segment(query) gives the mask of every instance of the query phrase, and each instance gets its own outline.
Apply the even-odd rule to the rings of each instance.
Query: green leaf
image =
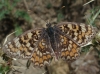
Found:
[[[3,69],[4,72],[8,72],[6,71],[10,70],[9,66],[5,66]]]
[[[3,10],[1,11],[0,12],[0,20],[4,18],[5,18],[5,14],[7,14],[11,13],[7,10]]]
[[[48,4],[46,6],[49,10],[52,6],[52,5],[49,1]]]
[[[58,22],[64,19],[64,16],[62,12],[59,12],[57,16],[57,20]]]
[[[23,11],[18,11],[20,10],[16,11],[15,16],[15,17],[20,18],[22,18],[26,20],[27,21],[31,22],[31,19],[27,12]]]
[[[21,27],[16,24],[15,25],[15,32],[16,30],[15,35],[18,36],[23,33],[22,32],[22,31]]]
[[[10,70],[10,66],[8,66],[0,65],[0,74],[4,74]]]
[[[26,67],[29,68],[31,64],[31,60],[28,60],[26,64]]]
[[[13,3],[14,8],[17,4],[17,3],[21,1],[22,0],[14,0]]]
[[[95,26],[94,23],[95,25],[95,21],[98,16],[100,13],[100,7],[95,7],[89,12],[91,12],[89,18],[88,16],[87,22],[92,25]]]
[[[0,4],[0,9],[1,9],[5,6],[3,4]]]
[[[84,52],[88,52],[91,45],[89,45],[81,48],[83,49],[80,51]]]

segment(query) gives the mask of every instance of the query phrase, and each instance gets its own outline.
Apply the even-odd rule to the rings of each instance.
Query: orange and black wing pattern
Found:
[[[77,58],[80,54],[80,46],[78,45],[73,41],[67,37],[58,33],[55,33],[55,38],[57,42],[57,51],[56,52],[58,53],[58,57],[61,58],[65,59],[66,60],[72,60]]]
[[[55,33],[55,38],[57,43],[57,47],[58,51],[56,52],[60,53],[59,56],[60,57],[61,56],[63,58],[72,60],[70,59],[76,59],[80,54],[80,48],[85,45],[92,40],[93,36],[94,37],[96,33],[96,28],[89,25],[86,25],[82,23],[77,24],[79,23],[69,22],[64,22],[59,24],[55,26],[54,25]]]
[[[34,66],[44,66],[44,65],[49,63],[51,58],[52,58],[52,48],[50,43],[49,38],[45,31],[42,29],[37,29],[35,30],[30,30],[26,32],[20,36],[15,38],[10,42],[9,42],[6,44],[5,45],[3,48],[3,50],[9,57],[14,58],[24,58],[29,59],[33,62]]]
[[[31,30],[30,30],[15,38],[11,41],[7,43],[3,46],[3,50],[9,57],[14,58],[24,58],[29,59],[33,62],[34,66],[45,66],[43,65],[48,64],[54,55],[58,58],[59,57],[69,60],[76,59],[80,54],[80,48],[85,45],[92,40],[93,36],[94,37],[96,33],[96,28],[89,25],[86,25],[82,23],[66,22],[62,22],[64,23],[61,23],[53,27],[52,26],[51,27],[49,22],[49,25],[47,28],[46,28]]]
[[[9,57],[16,58],[31,58],[32,54],[32,53],[35,49],[36,45],[37,47],[37,42],[38,42],[42,34],[43,29],[42,31],[42,29],[38,29],[34,30],[30,30],[19,36],[15,38],[11,41],[7,43],[3,46],[3,50]]]
[[[40,38],[42,39],[40,39],[36,48],[32,55],[31,61],[32,59],[34,66],[40,66],[41,67],[45,65],[45,64],[49,64],[50,61],[53,56],[54,52],[53,54],[53,49],[52,49],[48,35],[45,33],[44,33],[43,37]]]
[[[62,33],[68,37],[75,42],[76,42],[76,44],[80,45],[78,46],[83,46],[87,44],[87,43],[91,41],[91,39],[95,36],[96,32],[96,28],[92,26],[81,23],[69,22],[62,22],[64,23],[59,23],[59,24],[55,26],[55,30],[56,29],[60,31],[62,32],[60,33]]]

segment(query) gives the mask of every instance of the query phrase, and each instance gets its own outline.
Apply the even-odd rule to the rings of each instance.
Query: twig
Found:
[[[23,0],[23,1],[28,12],[30,11],[28,6],[26,0]]]
[[[15,33],[17,31],[13,31],[15,32],[10,33],[5,39],[3,43],[3,47],[7,41],[8,37]]]
[[[92,0],[88,2],[83,5],[84,6],[94,1],[95,0]]]

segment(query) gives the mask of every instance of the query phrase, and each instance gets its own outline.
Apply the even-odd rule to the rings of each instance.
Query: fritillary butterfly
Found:
[[[80,54],[80,48],[85,45],[89,42],[90,42],[93,37],[95,36],[96,32],[96,28],[89,25],[86,25],[82,23],[66,22],[62,22],[62,23],[55,25],[52,27],[50,23],[47,23],[47,28],[42,28],[38,29],[30,30],[15,38],[10,42],[6,43],[3,48],[3,50],[9,57],[16,58],[26,58],[32,60],[33,64],[37,66],[43,66],[47,63],[49,63],[52,57],[55,56],[58,58],[63,58],[68,60],[69,58],[69,60],[76,59]]]

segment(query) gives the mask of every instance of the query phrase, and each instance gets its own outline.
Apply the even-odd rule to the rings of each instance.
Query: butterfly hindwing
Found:
[[[44,66],[44,65],[49,63],[51,58],[52,58],[53,51],[52,50],[52,49],[48,35],[45,33],[44,32],[43,37],[42,36],[38,43],[36,48],[32,55],[32,58],[31,59],[35,66]]]
[[[75,43],[75,42],[71,40],[67,37],[63,35],[58,32],[55,32],[55,38],[57,42],[58,40],[57,45],[57,49],[59,53],[59,57],[69,60],[76,59],[80,54],[80,46]]]

